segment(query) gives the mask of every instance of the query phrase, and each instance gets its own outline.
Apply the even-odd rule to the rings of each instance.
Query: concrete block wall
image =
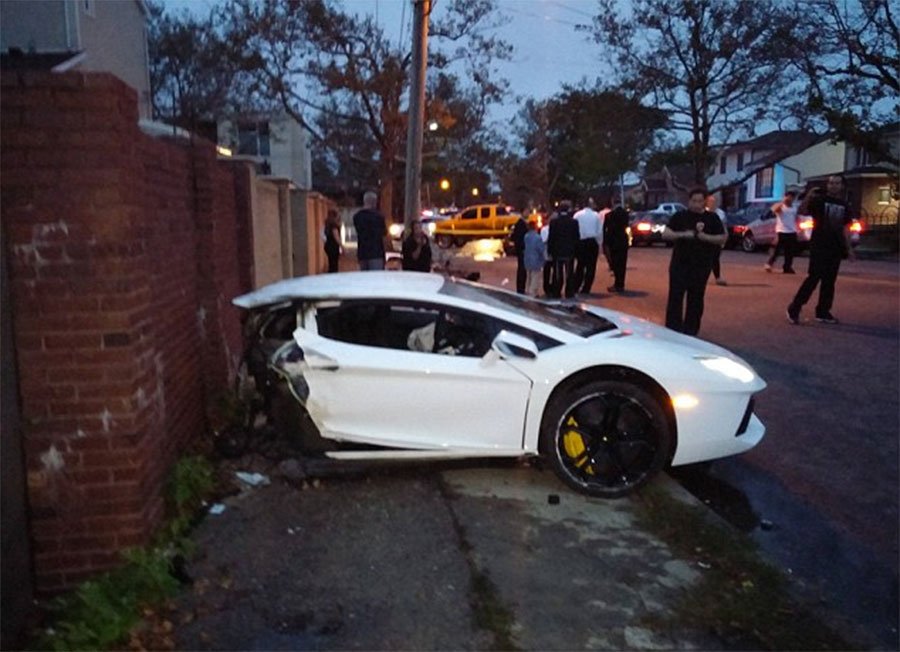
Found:
[[[216,160],[212,144],[157,141],[139,132],[136,93],[109,74],[3,73],[0,97],[0,209],[11,267],[10,288],[14,340],[18,358],[30,522],[37,590],[45,592],[60,590],[116,563],[120,549],[148,541],[164,514],[163,486],[169,468],[186,443],[205,432],[207,399],[228,387],[240,353],[240,323],[230,299],[248,288],[239,264],[252,257],[238,231],[250,208],[238,206],[242,170]]]

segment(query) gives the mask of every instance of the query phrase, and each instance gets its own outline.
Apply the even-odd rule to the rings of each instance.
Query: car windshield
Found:
[[[472,284],[454,279],[448,279],[441,288],[440,293],[493,307],[548,324],[554,327],[585,338],[603,332],[617,328],[615,324],[586,310],[580,304],[559,304],[547,303],[525,296]]]

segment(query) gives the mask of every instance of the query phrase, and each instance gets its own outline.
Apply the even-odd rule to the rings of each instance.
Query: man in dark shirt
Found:
[[[816,195],[809,202],[808,211],[814,221],[813,231],[811,236],[808,275],[801,285],[787,310],[788,320],[793,324],[799,324],[800,313],[802,308],[810,298],[816,287],[820,283],[819,298],[815,314],[817,320],[823,323],[835,324],[839,321],[831,314],[836,280],[842,258],[846,256],[852,261],[856,258],[851,246],[849,226],[852,220],[846,203],[842,200],[843,190],[843,178],[838,175],[831,175],[827,183],[827,196]]]
[[[376,208],[378,197],[377,193],[371,190],[364,193],[364,207],[354,215],[353,221],[357,236],[357,255],[360,271],[366,271],[383,270],[385,263],[385,251],[390,245],[388,233],[384,217]]]
[[[511,231],[510,239],[514,247],[517,258],[516,291],[520,294],[525,294],[526,269],[524,264],[525,236],[528,231],[528,223],[524,214],[518,218]]]
[[[412,223],[410,233],[404,240],[402,246],[402,269],[408,271],[431,272],[432,254],[429,240],[423,229],[421,222],[417,220]]]
[[[629,216],[625,207],[619,206],[607,214],[603,227],[603,242],[608,252],[609,262],[614,275],[614,284],[606,289],[610,292],[619,293],[624,291],[628,252],[628,237],[627,232]]]
[[[706,189],[696,188],[690,192],[687,210],[679,212],[672,216],[662,235],[663,239],[674,243],[669,272],[670,283],[666,314],[666,327],[694,337],[699,331],[704,305],[704,294],[715,256],[728,237],[718,216],[705,210]]]
[[[575,281],[574,265],[580,234],[578,223],[574,218],[571,201],[565,200],[560,202],[556,217],[550,222],[548,235],[547,252],[554,264],[554,272],[552,292],[552,297],[560,298],[560,293],[564,291],[566,298],[573,298],[577,289]]]

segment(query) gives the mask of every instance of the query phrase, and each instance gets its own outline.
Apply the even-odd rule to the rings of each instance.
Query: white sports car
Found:
[[[250,311],[245,324],[248,368],[277,426],[295,433],[306,452],[341,459],[436,459],[440,458],[545,456],[561,479],[575,489],[595,496],[618,497],[639,488],[666,465],[682,465],[741,453],[757,445],[766,428],[753,413],[753,398],[766,384],[745,362],[718,346],[674,332],[620,312],[574,303],[547,303],[494,288],[432,274],[405,272],[353,272],[297,278],[278,282],[233,300],[236,305]]]

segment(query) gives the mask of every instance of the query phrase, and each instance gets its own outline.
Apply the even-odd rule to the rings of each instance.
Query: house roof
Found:
[[[897,169],[888,165],[868,165],[864,166],[860,166],[844,171],[837,171],[808,178],[807,181],[811,182],[824,181],[834,174],[841,175],[845,178],[878,177],[897,178],[900,173]]]
[[[819,142],[828,138],[828,136],[801,131],[776,130],[749,140],[733,144],[727,147],[724,153],[729,153],[750,150],[763,150],[770,149],[782,152],[784,156],[800,152]]]

